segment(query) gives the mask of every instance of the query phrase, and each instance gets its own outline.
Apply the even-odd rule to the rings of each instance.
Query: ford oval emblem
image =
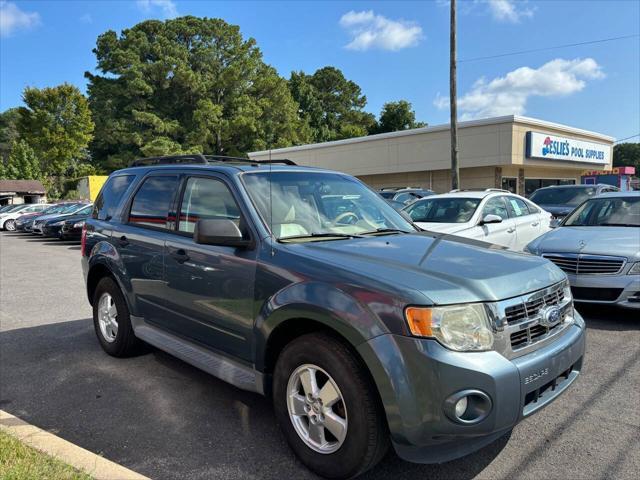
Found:
[[[558,324],[561,320],[561,311],[559,307],[555,306],[552,306],[547,308],[541,312],[541,319],[539,323],[545,326],[550,328]]]

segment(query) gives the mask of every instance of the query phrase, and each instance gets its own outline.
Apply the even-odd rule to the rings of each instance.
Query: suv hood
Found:
[[[461,237],[424,232],[413,234],[405,234],[343,240],[287,244],[301,255],[335,267],[363,275],[375,281],[378,286],[381,281],[422,293],[433,304],[445,304],[484,301],[494,301],[509,298],[549,286],[566,278],[565,274],[552,263],[543,258],[527,254],[509,251],[503,247]]]
[[[602,255],[624,256],[630,259],[640,259],[640,228],[632,227],[599,226],[581,227],[567,227],[563,226],[550,231],[530,244],[538,254],[551,253],[580,253]]]
[[[538,206],[557,217],[563,217],[569,215],[577,206],[565,205],[557,205],[539,204]]]

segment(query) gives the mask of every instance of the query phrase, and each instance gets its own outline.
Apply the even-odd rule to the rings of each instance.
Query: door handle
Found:
[[[531,224],[531,226],[535,226],[534,227],[539,225],[539,222],[535,222]]]
[[[513,233],[515,232],[515,228],[511,227],[512,228],[507,229],[507,233]]]
[[[171,257],[175,259],[178,263],[183,263],[189,260],[189,256],[184,249],[178,249],[170,253]]]
[[[129,243],[129,242],[126,236],[122,235],[118,240],[119,245],[123,247],[127,246]]]

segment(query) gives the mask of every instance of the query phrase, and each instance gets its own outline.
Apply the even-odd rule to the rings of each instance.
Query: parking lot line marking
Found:
[[[26,422],[0,409],[0,430],[16,438],[29,446],[58,459],[77,469],[85,472],[97,480],[149,480],[149,478],[137,473],[48,432]]]

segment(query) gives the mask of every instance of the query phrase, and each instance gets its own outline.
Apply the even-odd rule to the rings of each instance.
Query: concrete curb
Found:
[[[27,445],[60,460],[77,469],[85,472],[98,480],[150,480],[148,478],[58,437],[35,426],[31,425],[16,417],[0,409],[0,430],[18,439]]]

